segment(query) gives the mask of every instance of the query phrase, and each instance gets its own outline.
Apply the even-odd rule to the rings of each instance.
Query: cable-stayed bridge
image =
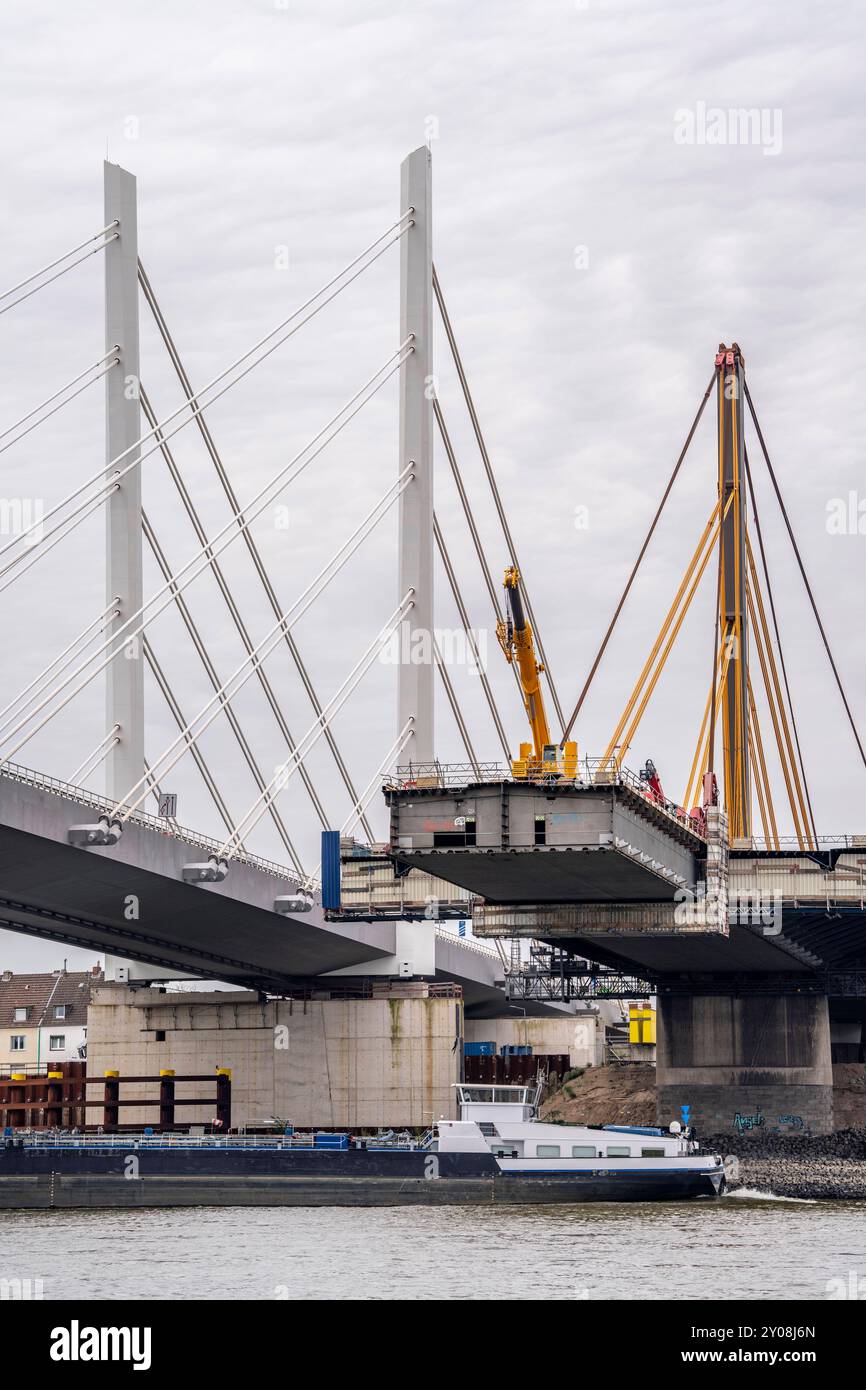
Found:
[[[660,996],[669,1105],[684,1076],[716,1116],[732,1087],[783,1089],[816,1126],[828,1122],[829,1000],[855,1018],[866,993],[866,839],[819,836],[813,812],[745,440],[748,415],[774,488],[861,762],[866,756],[748,388],[742,351],[721,344],[692,426],[573,711],[562,706],[433,259],[430,153],[423,147],[403,161],[399,216],[304,301],[197,390],[193,386],[138,248],[135,179],[107,163],[102,228],[0,296],[2,316],[95,254],[105,259],[105,353],[0,433],[0,451],[13,447],[92,384],[104,383],[107,461],[36,515],[7,506],[7,539],[0,546],[0,592],[26,605],[28,573],[93,516],[106,516],[105,603],[0,711],[0,921],[12,930],[101,949],[143,967],[235,981],[278,993],[323,975],[389,971],[458,981],[479,1010],[496,1007],[508,943],[527,937],[563,955],[631,980],[624,993],[651,986]],[[263,483],[243,489],[217,444],[210,409],[389,253],[399,260],[400,310],[392,350],[312,436]],[[701,419],[715,392],[719,467],[714,505],[645,664],[601,757],[580,756],[571,734]],[[254,526],[393,379],[398,388],[397,469],[344,536],[322,538],[320,563],[288,605],[272,577]],[[651,761],[633,775],[626,760],[702,580],[715,592],[709,687],[682,802],[669,798]],[[387,516],[397,516],[396,594],[392,610],[369,617],[364,648],[324,698],[300,647],[298,624],[367,545],[377,545]],[[442,445],[501,642],[532,737],[515,756],[433,494],[434,437]],[[506,608],[446,420],[433,355],[433,320],[438,311],[508,557]],[[338,739],[339,715],[386,652],[397,673],[394,733],[367,785],[358,787]],[[66,781],[26,769],[28,743],[100,685],[106,690],[104,730]],[[433,606],[437,556],[503,763],[492,764],[456,687]],[[148,459],[160,457],[195,538],[193,553],[173,564],[158,516],[141,500]],[[180,406],[160,416],[142,381],[139,310],[145,305],[182,394]],[[179,766],[195,766],[223,831],[211,838],[181,828],[168,787]],[[191,428],[201,440],[229,519],[213,527],[176,452],[175,436]],[[182,672],[169,671],[156,649],[159,617],[170,610],[211,693],[191,713]],[[211,649],[188,592],[205,575],[244,654],[228,671]],[[325,836],[327,867],[305,863],[282,796],[297,779]],[[228,734],[257,792],[242,810],[206,750],[214,725]],[[403,923],[470,915],[487,948],[439,929],[422,968]],[[308,724],[297,737],[267,663],[276,652],[288,655],[308,704]],[[176,724],[177,735],[146,760],[145,671]],[[238,601],[230,566],[238,550],[252,563],[267,627],[261,635]],[[267,706],[278,756],[263,761],[243,714],[243,691],[253,687]],[[460,765],[437,759],[433,698],[438,682],[465,753]],[[312,750],[326,748],[346,806],[337,826],[314,780]],[[524,1008],[542,1008],[563,998],[559,965],[546,995],[537,968],[522,995]],[[795,834],[786,839],[774,799],[771,740]],[[282,846],[283,863],[258,858],[250,847],[264,825]],[[384,788],[391,819],[389,840],[376,846],[372,822]],[[145,593],[145,552],[160,575],[156,589]],[[521,995],[521,970],[514,968],[509,991]],[[562,734],[550,735],[546,700]]]

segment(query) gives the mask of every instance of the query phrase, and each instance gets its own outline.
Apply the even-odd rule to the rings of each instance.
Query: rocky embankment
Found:
[[[746,1135],[734,1136],[730,1134],[701,1136],[704,1147],[735,1157],[737,1177],[730,1185],[734,1189],[754,1189],[789,1198],[866,1200],[866,1128],[839,1130],[834,1135],[820,1136],[752,1132]]]
[[[834,1134],[826,1136],[771,1132],[761,1129],[742,1134],[729,1131],[722,1134],[700,1136],[703,1146],[737,1159],[738,1175],[731,1188],[754,1189],[788,1198],[866,1200],[866,1066],[853,1064],[834,1067],[834,1110],[838,1127]],[[542,1119],[569,1124],[618,1124],[652,1125],[656,1123],[655,1068],[648,1065],[591,1068],[569,1079],[542,1107]]]

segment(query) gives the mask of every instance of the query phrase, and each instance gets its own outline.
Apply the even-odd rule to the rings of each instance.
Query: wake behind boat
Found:
[[[531,1204],[597,1201],[655,1201],[719,1195],[726,1185],[722,1157],[702,1152],[694,1137],[675,1122],[668,1131],[651,1127],[555,1125],[538,1120],[539,1087],[458,1085],[459,1120],[441,1119],[423,1139],[325,1134],[194,1136],[171,1134],[61,1135],[8,1135],[0,1152],[0,1207],[85,1207],[298,1205],[447,1205],[477,1203]]]

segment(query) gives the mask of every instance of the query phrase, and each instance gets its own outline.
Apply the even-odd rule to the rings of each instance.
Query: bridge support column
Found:
[[[106,440],[107,464],[130,449],[116,466],[107,468],[109,477],[138,459],[140,450],[131,448],[141,436],[136,178],[118,165],[104,163],[105,225],[117,219],[119,235],[105,250],[105,293],[106,351],[118,344],[120,365],[106,374]],[[106,733],[118,725],[118,740],[106,758],[106,794],[119,802],[144,773],[144,688],[142,643],[139,637],[127,640],[122,655],[109,664],[106,674]],[[106,579],[107,603],[118,597],[120,614],[108,627],[109,634],[115,632],[141,607],[143,599],[140,467],[134,467],[120,481],[119,488],[106,500]]]
[[[399,473],[412,463],[414,477],[399,499],[399,599],[414,588],[414,604],[401,625],[398,664],[398,732],[410,718],[415,723],[403,755],[404,762],[431,763],[434,757],[433,548],[433,511],[432,466],[433,460],[432,259],[431,156],[426,145],[412,152],[401,165],[401,213],[413,208],[413,223],[400,242],[401,268],[400,293],[400,343],[413,334],[413,350],[400,369],[399,439]]]
[[[833,1098],[829,1016],[826,996],[801,994],[757,995],[686,995],[660,993],[658,1001],[657,1068],[657,1117],[662,1125],[680,1118],[681,1107],[686,1105],[698,1133],[736,1135],[747,1131],[831,1133],[833,1129]]]

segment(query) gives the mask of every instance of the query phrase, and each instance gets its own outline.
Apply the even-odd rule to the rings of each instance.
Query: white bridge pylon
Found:
[[[438,305],[513,563],[513,545],[433,264],[431,154],[423,145],[402,162],[398,218],[308,298],[196,392],[191,384],[139,256],[135,176],[106,162],[104,227],[0,296],[0,314],[17,306],[95,253],[105,256],[105,354],[0,432],[0,450],[10,448],[95,381],[105,381],[106,462],[0,546],[0,594],[12,586],[91,516],[105,508],[106,606],[0,712],[0,770],[15,765],[23,748],[104,673],[106,696],[104,733],[94,749],[79,750],[73,781],[105,768],[105,803],[99,818],[69,828],[70,842],[83,847],[111,847],[186,754],[193,758],[226,830],[219,850],[183,874],[191,881],[220,882],[260,821],[269,816],[287,852],[286,878],[312,901],[321,873],[306,870],[277,805],[279,792],[298,773],[324,831],[334,825],[313,783],[307,755],[323,738],[329,745],[350,801],[340,830],[346,835],[359,824],[372,841],[367,811],[385,775],[401,757],[417,765],[434,761],[434,667],[438,670],[471,765],[478,768],[472,738],[434,633],[434,542],[438,549],[470,645],[476,640],[433,503],[434,425],[441,436],[497,620],[501,605],[436,394],[433,355],[433,302]],[[399,248],[400,306],[395,348],[329,420],[251,496],[239,501],[208,424],[206,411],[320,313],[394,246]],[[399,385],[398,464],[394,481],[290,605],[280,603],[250,529],[254,521],[280,497],[395,375]],[[298,648],[296,624],[394,507],[398,510],[397,606],[330,698],[320,699]],[[426,645],[431,659],[396,661],[396,736],[368,787],[358,792],[337,743],[332,722],[398,629],[400,651]],[[142,471],[153,454],[161,454],[195,530],[199,549],[176,569],[171,567],[142,504]],[[214,692],[193,716],[186,715],[153,648],[153,625],[160,613],[178,610]],[[246,652],[227,678],[217,670],[185,599],[185,591],[205,572],[214,576]],[[208,534],[169,443],[192,423],[200,432],[232,512],[226,524]],[[183,391],[182,405],[158,419],[140,377],[139,291],[151,312]],[[227,719],[256,784],[257,796],[241,815],[230,805],[205,757],[201,736],[222,716]],[[241,536],[255,566],[275,620],[261,641],[252,639],[219,559]],[[286,755],[274,776],[264,772],[240,723],[235,697],[255,677],[267,698]],[[292,655],[316,718],[302,737],[295,740],[265,669],[269,655],[284,644]],[[177,723],[178,735],[149,762],[145,758],[145,660]],[[152,593],[144,594],[143,543],[147,539],[164,580]],[[509,745],[488,677],[480,670],[484,692],[505,755]]]

